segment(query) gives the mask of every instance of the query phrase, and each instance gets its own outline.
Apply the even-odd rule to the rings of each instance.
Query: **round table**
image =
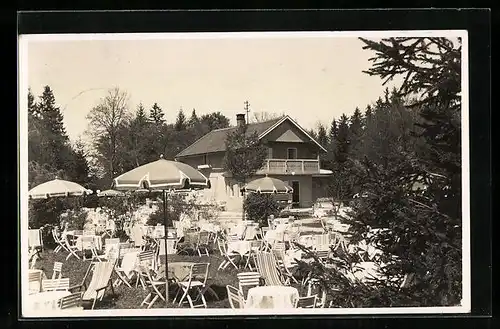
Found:
[[[295,304],[299,297],[299,293],[296,288],[287,286],[260,286],[249,289],[245,308],[267,309],[271,308],[278,309],[287,309],[294,308]]]
[[[168,278],[173,279],[178,282],[184,281],[188,278],[190,273],[191,267],[196,262],[168,262]],[[160,279],[165,277],[164,273],[165,265],[166,264],[162,263],[158,272]]]
[[[58,300],[71,294],[69,291],[50,291],[48,292],[41,292],[36,294],[28,295],[27,298],[27,307],[29,311],[50,311],[58,309]]]
[[[249,253],[251,249],[251,245],[250,241],[245,241],[240,240],[236,241],[228,241],[227,246],[227,252],[228,254],[232,253],[236,253],[240,255],[244,255]]]

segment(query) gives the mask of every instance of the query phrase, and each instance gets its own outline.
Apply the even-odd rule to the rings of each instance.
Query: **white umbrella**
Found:
[[[126,191],[137,190],[161,191],[163,198],[163,208],[165,233],[164,237],[165,249],[165,269],[166,291],[166,301],[168,301],[168,274],[167,221],[167,191],[184,191],[198,189],[210,188],[210,182],[202,173],[187,164],[175,161],[171,161],[163,159],[163,155],[160,155],[160,159],[146,164],[131,170],[115,178],[113,188]]]
[[[52,197],[77,196],[82,196],[92,194],[93,192],[92,190],[84,188],[83,186],[74,182],[64,180],[56,179],[43,183],[31,189],[28,193],[31,199],[46,199]]]
[[[99,192],[98,193],[98,197],[112,197],[121,196],[125,196],[125,192],[124,194],[123,192],[111,189]]]

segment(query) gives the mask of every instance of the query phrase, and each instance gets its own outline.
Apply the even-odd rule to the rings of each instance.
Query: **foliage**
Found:
[[[192,217],[196,209],[195,200],[187,200],[186,196],[181,194],[176,193],[172,193],[167,195],[167,203],[168,207],[166,212],[167,224],[170,228],[173,224],[173,221],[178,221],[181,217],[181,213]],[[164,224],[164,220],[163,203],[158,196],[158,210],[151,214],[147,222],[148,225]]]
[[[100,103],[91,110],[87,116],[89,123],[88,132],[93,139],[93,145],[95,149],[98,162],[105,170],[105,174],[110,184],[113,177],[122,171],[120,158],[124,151],[122,145],[123,126],[129,123],[130,117],[128,102],[129,97],[127,93],[117,88],[110,89],[106,96],[101,99]]]
[[[270,121],[271,120],[280,118],[285,116],[284,112],[280,114],[267,112],[265,111],[260,111],[258,112],[254,112],[253,115],[253,121],[257,123],[260,122]]]
[[[245,197],[243,208],[246,213],[247,213],[249,218],[254,221],[258,222],[260,227],[268,225],[267,218],[271,215],[278,216],[280,212],[280,208],[278,203],[276,199],[273,194],[251,193]]]
[[[244,184],[248,178],[252,176],[260,169],[261,169],[267,156],[267,148],[261,144],[257,133],[251,134],[247,133],[246,125],[244,125],[232,132],[228,133],[226,141],[226,152],[224,160],[226,169],[230,172],[233,178],[238,182]]]
[[[164,115],[163,111],[162,110],[158,105],[157,103],[154,103],[150,111],[149,120],[153,123],[160,126],[165,122]],[[141,112],[137,113],[140,115],[142,113]],[[139,117],[140,119],[141,117],[139,115]]]

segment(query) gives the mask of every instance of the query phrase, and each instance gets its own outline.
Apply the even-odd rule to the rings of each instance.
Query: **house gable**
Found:
[[[272,127],[258,137],[264,142],[275,142],[298,143],[311,143],[316,145],[320,149],[325,152],[328,151],[323,147],[313,138],[299,125],[288,116],[286,116]]]

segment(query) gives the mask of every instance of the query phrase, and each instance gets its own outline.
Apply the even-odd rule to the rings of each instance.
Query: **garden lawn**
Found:
[[[219,265],[222,261],[221,255],[214,251],[210,256],[186,255],[168,255],[168,262],[184,261],[195,262],[210,262],[209,277],[207,282],[220,298],[217,301],[208,291],[205,296],[209,308],[230,308],[229,302],[227,296],[226,285],[231,285],[238,288],[237,273],[251,271],[248,269],[236,269],[230,265],[225,270],[218,270]],[[42,258],[37,261],[35,268],[43,270],[49,279],[52,275],[54,262],[63,262],[62,277],[70,279],[70,287],[81,283],[86,272],[90,264],[89,260],[84,261],[72,257],[66,260],[67,252],[63,251],[56,253],[51,249],[46,248],[41,254]],[[137,309],[146,307],[140,305],[149,292],[149,290],[144,290],[139,283],[136,289],[134,277],[132,287],[130,288],[123,284],[114,288],[115,295],[112,294],[111,289],[107,289],[104,297],[102,301],[96,303],[95,309]],[[169,308],[189,308],[189,303],[182,306],[171,303],[175,295],[176,286],[171,286],[169,290],[170,299]],[[165,303],[158,299],[151,308],[165,308]],[[113,282],[117,274],[113,274]],[[298,286],[301,296],[303,292]]]

